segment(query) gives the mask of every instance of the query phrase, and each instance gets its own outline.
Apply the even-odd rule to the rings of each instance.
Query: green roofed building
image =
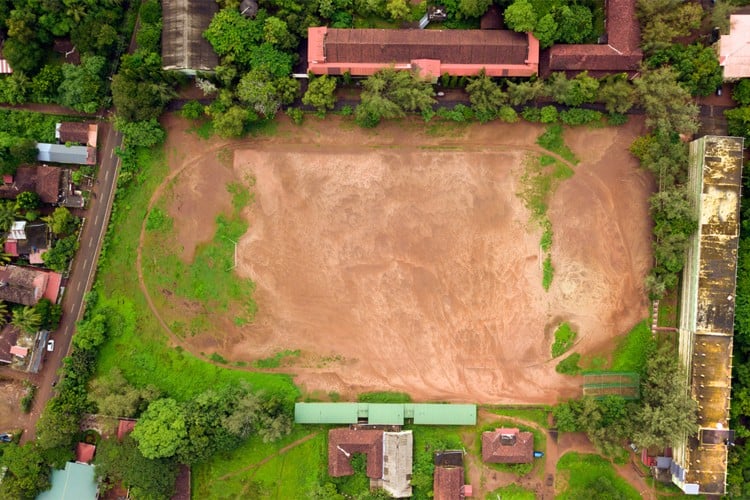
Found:
[[[418,425],[476,425],[476,405],[470,404],[424,404],[402,403],[387,404],[383,403],[295,403],[295,422],[299,424],[354,424],[359,422],[374,425],[403,425],[407,419]]]
[[[67,462],[64,470],[53,470],[51,478],[51,489],[41,493],[37,496],[37,500],[96,500],[98,496],[94,467],[86,464]]]

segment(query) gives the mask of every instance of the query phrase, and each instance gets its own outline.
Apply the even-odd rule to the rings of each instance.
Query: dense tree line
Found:
[[[596,8],[596,2],[570,2],[566,0],[547,0],[542,2],[526,0],[515,0],[504,10],[504,19],[508,28],[520,32],[531,32],[539,39],[541,48],[545,48],[557,43],[579,44],[584,43],[593,43],[597,34],[594,30],[594,15],[591,8]]]

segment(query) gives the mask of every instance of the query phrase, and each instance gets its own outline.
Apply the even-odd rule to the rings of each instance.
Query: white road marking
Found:
[[[113,159],[114,155],[114,149],[112,149],[110,155],[110,159]]]
[[[88,260],[87,258],[84,262],[83,267],[85,268],[87,266]],[[80,283],[79,284],[80,286]]]
[[[93,238],[89,240],[89,242],[88,247],[90,248],[94,244],[94,240]]]
[[[76,288],[77,291],[80,291],[81,284],[79,281]]]
[[[95,225],[98,224],[99,214],[97,214],[97,217],[96,215],[94,223]]]
[[[110,171],[108,171],[110,170],[106,171],[105,176],[105,183],[108,179],[109,175]]]

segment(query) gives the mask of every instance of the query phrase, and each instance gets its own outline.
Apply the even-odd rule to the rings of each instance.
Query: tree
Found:
[[[563,72],[553,73],[546,83],[546,88],[547,92],[553,99],[559,103],[571,106],[578,106],[586,102],[593,102],[600,83],[595,78],[589,77],[587,72],[583,71],[572,79],[568,80]]]
[[[123,417],[135,417],[147,408],[148,404],[159,396],[158,388],[150,385],[145,388],[137,388],[129,384],[119,368],[113,368],[106,376],[97,378],[92,382],[90,394],[96,402],[99,414]]]
[[[492,3],[492,0],[459,0],[459,9],[462,14],[466,17],[472,18],[477,18],[482,16],[487,10]]]
[[[273,118],[281,106],[281,98],[278,94],[271,75],[267,71],[260,69],[253,69],[242,77],[237,87],[237,95],[241,101],[247,104],[257,113],[267,118]]]
[[[557,39],[558,29],[559,27],[552,14],[548,13],[541,17],[534,28],[533,35],[539,40],[541,48],[546,48],[551,46]]]
[[[50,64],[43,66],[39,73],[33,77],[31,84],[31,99],[33,102],[46,103],[54,102],[56,100],[59,86],[63,79],[62,69],[58,65]]]
[[[635,103],[636,96],[633,86],[628,80],[626,74],[612,75],[603,80],[599,87],[596,100],[602,102],[609,113],[627,113]]]
[[[5,233],[9,231],[17,215],[17,211],[16,204],[11,201],[0,201],[0,232]]]
[[[661,67],[653,70],[644,70],[641,77],[634,81],[637,96],[647,115],[646,122],[648,126],[668,132],[674,131],[680,134],[692,134],[698,130],[698,107],[693,101],[688,91],[679,84],[677,71],[669,67]]]
[[[226,138],[240,137],[244,132],[244,128],[249,116],[248,111],[240,106],[231,106],[226,112],[220,113],[214,113],[213,118],[214,129],[219,136]]]
[[[5,476],[0,484],[0,498],[34,498],[41,492],[50,488],[50,469],[45,463],[42,455],[34,443],[27,443],[22,446],[13,443],[3,445],[2,462],[7,469]]]
[[[699,28],[702,15],[702,9],[700,4],[678,0],[637,0],[637,13],[641,26],[641,39],[642,47],[647,51],[658,50],[668,47],[674,39],[687,35],[694,29]]]
[[[335,78],[327,75],[311,78],[308,85],[308,89],[302,99],[303,104],[314,107],[316,109],[318,116],[323,117],[328,110],[334,109],[336,100],[335,93],[337,82]]]
[[[678,81],[694,95],[707,96],[713,93],[723,82],[722,70],[720,66],[714,49],[697,44],[693,44],[686,46],[675,44],[668,48],[658,51],[647,60],[647,64],[652,68],[667,64],[671,65],[678,73]]]
[[[736,136],[743,136],[750,140],[750,106],[745,106],[724,111],[724,114],[728,122],[728,130],[731,135]]]
[[[77,323],[76,327],[77,331],[73,338],[73,345],[78,348],[84,350],[91,350],[97,348],[106,340],[107,332],[107,320],[105,315],[101,313],[97,313],[92,316],[84,320]]]
[[[52,233],[56,236],[66,236],[75,232],[79,224],[79,219],[75,216],[65,207],[58,207],[49,215],[41,219],[46,223],[47,223]]]
[[[114,127],[123,134],[125,141],[128,146],[141,147],[150,147],[163,142],[166,137],[166,133],[156,118],[152,118],[142,121],[129,122],[119,116],[114,119]]]
[[[46,267],[58,272],[64,272],[67,268],[75,253],[78,248],[79,244],[78,240],[75,234],[73,234],[64,238],[57,240],[49,250],[42,254],[42,259]]]
[[[245,67],[249,67],[249,57],[253,48],[262,42],[263,38],[264,25],[262,15],[252,20],[244,17],[236,8],[224,8],[214,15],[208,28],[203,35],[209,42],[219,56],[231,56],[234,61]]]
[[[277,17],[271,16],[266,18],[263,25],[263,39],[267,42],[283,51],[289,51],[297,47],[298,41],[294,35],[290,33],[286,22]]]
[[[531,3],[527,0],[515,0],[512,4],[505,9],[504,16],[506,25],[512,30],[518,32],[529,32],[533,31],[537,23],[537,16]]]
[[[669,446],[686,436],[693,436],[698,432],[697,417],[697,404],[690,396],[687,390],[687,377],[673,350],[666,344],[649,358],[646,365],[646,376],[642,386],[642,404],[634,416],[633,442],[644,448],[653,446],[662,447]]]
[[[50,401],[45,408],[37,424],[37,442],[41,449],[52,449],[63,446],[71,446],[74,436],[78,433],[81,415],[86,408],[86,399],[85,388],[75,390],[69,390],[61,393]],[[64,383],[68,380],[67,376],[63,379]]]
[[[735,83],[732,94],[732,98],[739,104],[742,106],[750,106],[750,78],[744,78]]]
[[[128,435],[121,442],[111,439],[102,440],[97,447],[97,451],[94,464],[97,478],[103,481],[105,489],[109,489],[119,482],[128,489],[134,498],[167,499],[173,495],[175,482],[178,471],[177,465],[173,459],[148,459],[141,454],[135,441]]]
[[[21,71],[29,75],[35,75],[45,60],[45,51],[37,41],[22,42],[15,38],[8,38],[3,45],[3,56],[15,71]]]
[[[469,95],[470,101],[475,115],[479,121],[483,123],[491,120],[495,118],[499,110],[507,101],[507,97],[500,87],[488,77],[483,70],[479,76],[475,78],[467,85],[466,90]]]
[[[167,458],[175,455],[180,448],[186,445],[188,438],[184,411],[176,401],[170,398],[154,400],[142,415],[132,433],[133,438],[138,442],[138,448],[144,457],[151,459]]]
[[[568,43],[582,43],[593,33],[593,16],[591,10],[584,6],[580,5],[563,5],[557,11],[556,20],[558,27],[556,40]]]
[[[51,331],[56,329],[59,325],[62,314],[62,306],[53,302],[46,298],[42,298],[34,307],[35,311],[39,314],[41,321],[40,328]]]
[[[39,196],[37,193],[30,191],[26,191],[19,194],[16,198],[16,206],[17,210],[26,212],[24,211],[34,210],[40,207],[41,201]]]
[[[543,95],[545,88],[543,80],[527,80],[519,83],[515,83],[511,81],[506,82],[508,86],[507,91],[509,104],[513,106],[519,106],[535,100]]]
[[[59,90],[61,104],[82,112],[93,113],[106,104],[105,95],[106,88],[104,74],[106,67],[106,58],[99,56],[82,56],[81,65],[63,64],[63,75],[64,79]]]
[[[411,13],[407,0],[388,0],[386,5],[386,9],[391,19],[398,21],[407,19]]]
[[[368,77],[363,83],[363,90],[361,94],[361,102],[355,112],[355,121],[362,126],[368,127],[375,126],[384,118],[389,119],[404,116],[405,112],[419,111],[424,112],[431,110],[435,101],[433,97],[434,93],[430,83],[409,71],[399,71],[392,68],[386,68]]]
[[[116,74],[112,80],[112,95],[113,103],[117,111],[117,116],[128,121],[144,121],[158,118],[165,106],[175,95],[174,91],[165,81],[140,81],[129,78],[122,74]]]
[[[13,310],[12,319],[11,323],[18,328],[27,333],[32,334],[36,333],[40,328],[42,321],[40,313],[31,306],[25,306],[23,307],[19,307]]]
[[[8,306],[6,302],[2,301],[0,301],[0,327],[5,326],[8,322]]]

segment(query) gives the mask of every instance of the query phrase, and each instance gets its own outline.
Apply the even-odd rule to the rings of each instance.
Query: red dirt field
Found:
[[[616,128],[566,130],[565,140],[581,160],[573,177],[559,185],[548,210],[554,232],[552,255],[555,275],[549,292],[543,291],[538,227],[529,223],[529,214],[517,196],[525,156],[542,151],[533,143],[543,128],[527,124],[496,124],[445,129],[442,136],[427,136],[420,121],[387,124],[373,131],[360,131],[337,116],[295,127],[284,122],[274,136],[235,142],[204,142],[185,132],[185,123],[172,116],[167,123],[173,173],[167,206],[177,231],[175,244],[184,260],[191,259],[196,245],[212,238],[204,229],[231,206],[225,183],[254,179],[255,204],[245,212],[251,227],[238,245],[238,275],[254,280],[259,311],[253,324],[237,326],[228,318],[217,322],[217,331],[184,339],[192,351],[218,352],[230,361],[253,361],[287,349],[301,349],[302,355],[282,370],[296,375],[296,382],[308,391],[337,392],[345,396],[368,390],[405,391],[417,400],[466,401],[485,403],[550,403],[580,394],[580,378],[557,375],[549,353],[553,330],[561,320],[568,321],[580,333],[574,350],[585,355],[611,350],[614,339],[648,314],[642,281],[651,261],[647,198],[653,186],[626,149],[643,128],[639,122]],[[234,150],[233,166],[216,160],[221,146]]]

